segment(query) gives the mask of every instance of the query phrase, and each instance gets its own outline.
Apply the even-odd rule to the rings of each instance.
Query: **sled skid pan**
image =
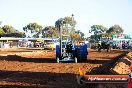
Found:
[[[84,72],[79,69],[79,71],[80,75],[78,77],[77,75],[77,80],[78,84],[83,85],[89,83],[128,83],[129,81],[129,77],[130,79],[129,75],[86,75],[85,72]]]

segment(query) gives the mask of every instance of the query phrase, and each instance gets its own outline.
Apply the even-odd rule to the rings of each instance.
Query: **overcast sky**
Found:
[[[97,24],[102,25],[108,28],[113,25],[116,24],[120,25],[124,30],[126,34],[132,34],[132,0],[0,0],[0,21],[2,21],[2,24],[0,25],[4,25],[8,24],[11,25],[16,29],[20,31],[24,31],[23,30],[22,28],[31,22],[36,22],[44,27],[47,26],[54,25],[56,20],[60,18],[62,18],[66,16],[70,16],[73,14],[74,14],[74,18],[77,22],[76,29],[79,30],[80,30],[85,33],[86,36],[89,36],[89,31],[91,26]]]

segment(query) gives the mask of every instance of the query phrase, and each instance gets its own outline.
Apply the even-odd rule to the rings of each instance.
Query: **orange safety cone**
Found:
[[[83,68],[82,70],[79,66],[79,72],[80,76],[84,76],[86,73]]]

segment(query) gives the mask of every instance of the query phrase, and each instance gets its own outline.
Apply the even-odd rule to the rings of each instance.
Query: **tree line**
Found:
[[[89,33],[94,33],[88,38],[87,39],[92,43],[94,43],[99,41],[104,38],[107,39],[112,39],[112,36],[115,35],[119,35],[123,33],[124,32],[124,28],[123,30],[122,27],[116,24],[117,25],[114,25],[109,28],[107,28],[101,25],[95,25],[91,26],[91,31],[90,29]]]
[[[24,32],[20,32],[13,27],[14,26],[8,25],[4,25],[2,28],[0,25],[0,37],[21,37],[21,38],[25,37],[25,33]],[[0,23],[1,25],[1,21]]]
[[[62,34],[64,35],[68,35],[70,36],[72,40],[79,41],[86,39],[86,38],[84,38],[84,33],[79,30],[77,30],[75,29],[75,25],[77,24],[76,20],[73,18],[73,14],[72,16],[67,16],[63,18],[61,18],[55,21],[55,25],[53,26],[48,26],[44,27],[41,25],[35,22],[27,24],[27,25],[23,27],[23,31],[25,32],[20,32],[13,27],[14,26],[8,25],[0,26],[0,33],[0,37],[18,37],[25,38],[23,37],[40,38],[38,37],[45,38],[58,38],[59,36],[59,32],[60,32],[59,28],[61,25],[62,30]],[[100,39],[104,37],[111,38],[113,34],[119,34],[123,33],[124,30],[118,25],[114,25],[109,28],[107,28],[102,25],[92,25],[90,30],[89,33],[93,33],[93,35],[92,35],[88,38],[87,39],[88,40],[91,42],[95,42],[100,40]],[[3,22],[0,22],[0,25],[2,24],[1,23]]]
[[[5,25],[2,27],[0,27],[0,37],[25,37],[40,38],[38,37],[45,38],[58,38],[59,36],[59,26],[61,26],[62,30],[62,34],[64,35],[68,35],[74,40],[78,40],[76,41],[83,40],[84,38],[84,33],[79,30],[75,30],[75,26],[77,22],[74,20],[73,15],[71,16],[67,16],[63,18],[61,18],[56,21],[55,22],[55,26],[48,26],[44,27],[41,25],[35,22],[27,24],[27,25],[23,27],[23,31],[25,32],[20,32],[13,27],[14,26],[9,25]]]

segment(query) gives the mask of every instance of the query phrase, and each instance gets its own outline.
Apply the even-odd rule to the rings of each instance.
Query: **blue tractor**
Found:
[[[62,39],[63,35],[62,37],[62,31],[60,27],[59,31],[60,29],[60,41],[59,45],[56,46],[56,59],[58,63],[61,62],[76,62],[76,63],[83,60],[87,60],[88,51],[87,48],[87,44],[78,45],[74,45],[71,40],[67,40],[67,42],[66,43],[62,43],[63,41],[63,37]]]
[[[75,45],[77,46],[73,46],[70,44],[68,45],[63,45],[62,48],[62,52],[60,52],[61,50],[60,49],[60,45],[57,45],[56,48],[56,58],[58,63],[61,62],[77,62],[75,63],[82,61],[83,60],[87,60],[88,51],[87,50],[87,44],[81,45],[79,46]]]

